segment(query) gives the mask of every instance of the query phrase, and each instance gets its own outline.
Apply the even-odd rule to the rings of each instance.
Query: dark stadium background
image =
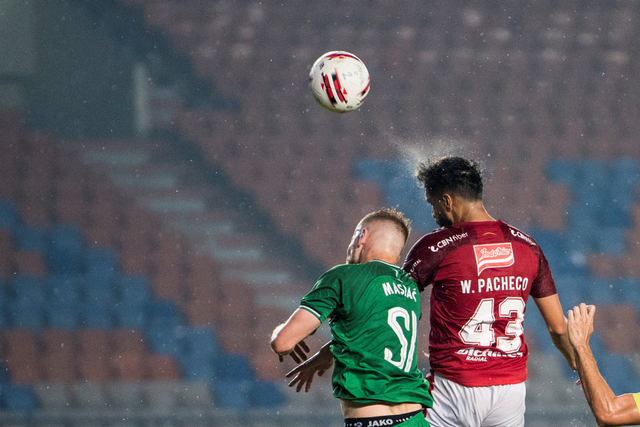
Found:
[[[14,427],[340,426],[341,418],[327,378],[315,383],[308,396],[292,393],[283,377],[294,363],[279,364],[267,345],[269,334],[293,309],[324,268],[342,262],[352,229],[363,214],[381,206],[397,206],[415,221],[412,241],[436,226],[411,173],[415,161],[448,152],[477,157],[487,170],[486,204],[492,214],[534,235],[550,261],[564,310],[584,301],[599,306],[592,344],[603,374],[616,393],[640,391],[640,203],[638,189],[640,166],[640,54],[640,1],[546,0],[523,2],[354,0],[350,1],[78,0],[0,0],[0,426]],[[530,305],[524,328],[530,348],[527,426],[595,426],[573,374],[551,344],[539,313]],[[362,109],[342,116],[316,106],[307,89],[308,71],[315,58],[329,50],[347,50],[361,57],[371,73],[371,91]],[[325,328],[310,343],[315,350],[328,333]]]

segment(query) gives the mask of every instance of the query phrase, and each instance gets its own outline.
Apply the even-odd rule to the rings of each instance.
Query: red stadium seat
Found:
[[[4,228],[0,228],[0,251],[3,255],[0,259],[0,277],[5,278],[9,278],[14,272],[13,262],[12,261],[15,250],[12,233],[8,230]]]
[[[615,305],[599,305],[597,315],[594,320],[594,327],[599,333],[608,349],[613,352],[618,353],[636,353],[640,347],[640,326],[638,323],[638,315],[635,307],[627,304],[617,304]]]
[[[113,376],[111,373],[109,359],[110,361],[110,353],[99,353],[83,353],[79,354],[76,360],[80,380],[95,383],[104,383],[113,380]]]
[[[9,356],[4,362],[7,368],[11,382],[18,384],[24,384],[31,385],[43,381],[44,378],[42,374],[41,358],[41,354],[33,354],[33,355],[17,357]]]
[[[189,324],[195,326],[215,326],[219,323],[220,314],[217,312],[218,304],[217,300],[194,298],[189,298],[184,303],[183,308],[188,319]]]
[[[42,335],[42,339],[44,346],[44,353],[42,359],[42,370],[45,381],[54,382],[72,383],[77,379],[76,362],[76,354],[77,350],[76,345],[75,334],[69,331],[48,329],[43,331]]]
[[[149,354],[146,359],[145,364],[148,370],[150,380],[161,381],[171,381],[181,379],[181,374],[177,365],[173,357],[167,355]]]
[[[47,273],[47,268],[42,253],[38,252],[16,251],[13,256],[16,273],[25,276],[31,276],[44,277]]]
[[[108,357],[111,351],[111,345],[109,333],[106,330],[82,329],[77,332],[77,340],[79,353],[85,355],[89,358],[94,357]]]
[[[78,373],[76,369],[76,362],[75,355],[70,352],[61,352],[53,352],[43,355],[41,361],[43,377],[43,380],[48,382],[63,383],[69,384],[75,382],[78,378]]]
[[[82,225],[86,223],[87,219],[87,210],[81,185],[75,186],[75,181],[72,185],[68,185],[70,180],[57,181],[55,199],[53,205],[53,213],[57,222],[77,224]]]
[[[144,353],[132,352],[117,352],[119,353],[114,353],[110,359],[110,363],[114,374],[114,379],[118,381],[129,382],[141,381],[146,379],[145,369],[148,369]]]
[[[112,331],[113,349],[114,354],[129,353],[136,353],[141,354],[146,351],[144,340],[142,334],[138,331],[134,331],[127,329],[117,329]]]
[[[2,354],[6,357],[13,357],[17,359],[32,357],[40,353],[39,348],[40,344],[37,336],[32,331],[24,329],[10,329],[3,332]]]

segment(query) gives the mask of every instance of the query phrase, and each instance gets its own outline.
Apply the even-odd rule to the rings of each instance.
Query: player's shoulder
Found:
[[[361,274],[365,269],[363,266],[366,264],[340,264],[331,268],[324,273],[323,276],[328,277],[346,277],[355,274]]]
[[[354,275],[379,275],[404,273],[402,269],[399,266],[382,261],[375,260],[366,263],[358,264],[343,264],[337,265],[328,270],[325,275],[346,277]]]
[[[538,248],[538,246],[536,242],[530,235],[515,227],[501,221],[502,226],[506,229],[506,233],[505,233],[509,240],[513,241],[520,242],[528,246]]]
[[[322,277],[331,276],[339,276],[347,274],[353,269],[351,268],[353,264],[339,264],[332,267],[325,272],[322,276]]]
[[[426,234],[418,240],[412,249],[414,251],[428,250],[434,253],[438,252],[442,249],[453,246],[458,246],[459,244],[466,243],[470,236],[470,232],[463,227],[455,226],[442,227]]]

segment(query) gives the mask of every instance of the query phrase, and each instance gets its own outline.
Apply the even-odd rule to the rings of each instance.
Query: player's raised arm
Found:
[[[616,396],[601,375],[589,346],[589,341],[593,328],[593,321],[595,313],[595,306],[588,306],[583,303],[568,312],[568,334],[571,345],[575,350],[577,369],[586,398],[599,426],[640,425],[640,414],[637,403],[640,399],[640,394],[627,394]]]
[[[544,320],[553,343],[563,355],[571,368],[576,371],[575,355],[569,341],[567,330],[567,321],[565,317],[557,293],[549,296],[540,298],[533,298]]]
[[[309,351],[303,341],[306,337],[313,333],[321,324],[317,317],[312,314],[307,310],[298,308],[285,323],[275,328],[272,334],[271,341],[271,347],[281,358],[286,355],[291,355],[294,360],[298,363],[302,360],[306,360],[306,355],[299,350],[303,345]]]

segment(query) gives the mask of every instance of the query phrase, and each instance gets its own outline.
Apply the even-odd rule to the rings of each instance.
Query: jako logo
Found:
[[[482,271],[488,268],[501,268],[508,267],[514,264],[514,257],[511,243],[500,243],[496,244],[473,245],[478,272],[478,277],[482,272]]]

